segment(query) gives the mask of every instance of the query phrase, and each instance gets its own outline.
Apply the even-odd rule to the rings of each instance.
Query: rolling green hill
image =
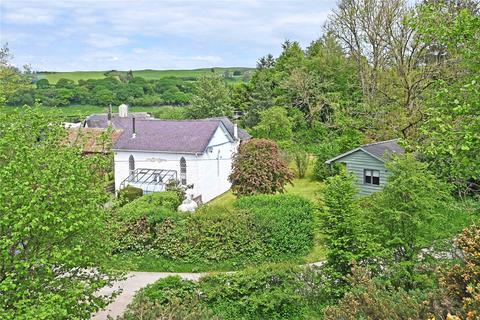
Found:
[[[106,77],[105,73],[109,73],[115,75],[128,72],[129,71],[116,71],[112,70],[110,71],[84,71],[62,72],[41,72],[37,73],[38,80],[39,79],[47,78],[50,83],[56,83],[59,79],[64,78],[73,80],[76,82],[81,79],[85,80],[90,79],[101,79]],[[148,80],[165,78],[166,77],[175,77],[188,79],[189,78],[197,78],[201,75],[211,73],[212,68],[202,68],[203,69],[181,70],[153,70],[149,69],[143,70],[133,70],[134,76],[142,77]],[[241,75],[233,76],[232,81],[243,79],[244,72],[255,70],[253,68],[235,67],[231,67],[227,68],[213,68],[213,71],[218,74],[224,74],[227,70],[232,76],[235,71],[239,71]]]

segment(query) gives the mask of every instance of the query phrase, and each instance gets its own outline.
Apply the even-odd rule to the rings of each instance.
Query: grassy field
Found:
[[[181,70],[134,70],[132,75],[144,78],[149,80],[154,79],[159,79],[167,77],[192,78],[197,78],[203,74],[207,74],[211,72],[211,68],[201,68],[203,69]],[[82,79],[84,80],[89,79],[101,79],[105,78],[105,71],[76,71],[72,72],[51,72],[37,73],[38,80],[44,78],[48,79],[50,83],[56,83],[59,79],[64,78],[73,80],[77,82]],[[232,74],[237,70],[242,72],[241,76],[232,77],[237,81],[241,80],[245,71],[253,70],[252,68],[234,67],[229,68],[213,68],[215,73],[222,74],[226,71],[228,71]],[[128,71],[119,71],[123,73]]]
[[[59,116],[69,118],[74,118],[76,117],[83,118],[94,113],[104,113],[108,112],[108,108],[100,106],[92,105],[71,105],[73,106],[61,107],[54,107],[40,106],[40,109],[45,112],[56,112]],[[166,107],[164,106],[157,107],[129,107],[129,112],[151,112]],[[16,107],[6,106],[3,110],[7,112],[13,112],[14,110],[24,108],[22,107]],[[113,112],[118,112],[118,106],[112,106]]]

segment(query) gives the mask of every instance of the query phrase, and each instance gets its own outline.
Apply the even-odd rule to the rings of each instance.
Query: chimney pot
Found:
[[[238,139],[238,126],[235,122],[234,127],[234,132],[233,132],[235,140],[236,139]]]

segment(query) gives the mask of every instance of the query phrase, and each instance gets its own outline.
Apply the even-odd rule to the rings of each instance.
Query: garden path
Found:
[[[198,281],[200,278],[209,274],[208,272],[202,273],[184,273],[162,272],[129,272],[126,277],[126,279],[115,283],[110,287],[105,287],[97,293],[101,295],[108,295],[119,289],[122,289],[122,291],[111,304],[108,305],[106,309],[98,312],[90,319],[95,320],[107,320],[109,315],[114,319],[118,316],[122,315],[128,305],[132,300],[136,292],[142,288],[160,279],[172,276],[178,276],[185,280],[191,280]],[[323,262],[308,263],[304,266],[321,266]]]

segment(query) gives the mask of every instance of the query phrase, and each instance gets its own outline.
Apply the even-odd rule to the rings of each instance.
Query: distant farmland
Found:
[[[37,78],[40,79],[46,78],[51,83],[55,83],[62,78],[70,79],[76,82],[81,79],[85,80],[92,79],[102,79],[106,77],[106,75],[114,75],[125,74],[129,71],[120,71],[112,70],[110,71],[85,71],[63,72],[41,72],[37,73]],[[204,74],[212,73],[212,68],[202,68],[203,69],[181,70],[133,70],[133,75],[139,77],[149,80],[166,78],[167,77],[173,77],[182,78],[186,80],[194,80]],[[243,79],[245,72],[250,72],[254,70],[253,68],[235,67],[231,67],[229,68],[213,68],[214,72],[217,74],[224,74],[228,71],[231,76],[233,81],[240,81]]]

